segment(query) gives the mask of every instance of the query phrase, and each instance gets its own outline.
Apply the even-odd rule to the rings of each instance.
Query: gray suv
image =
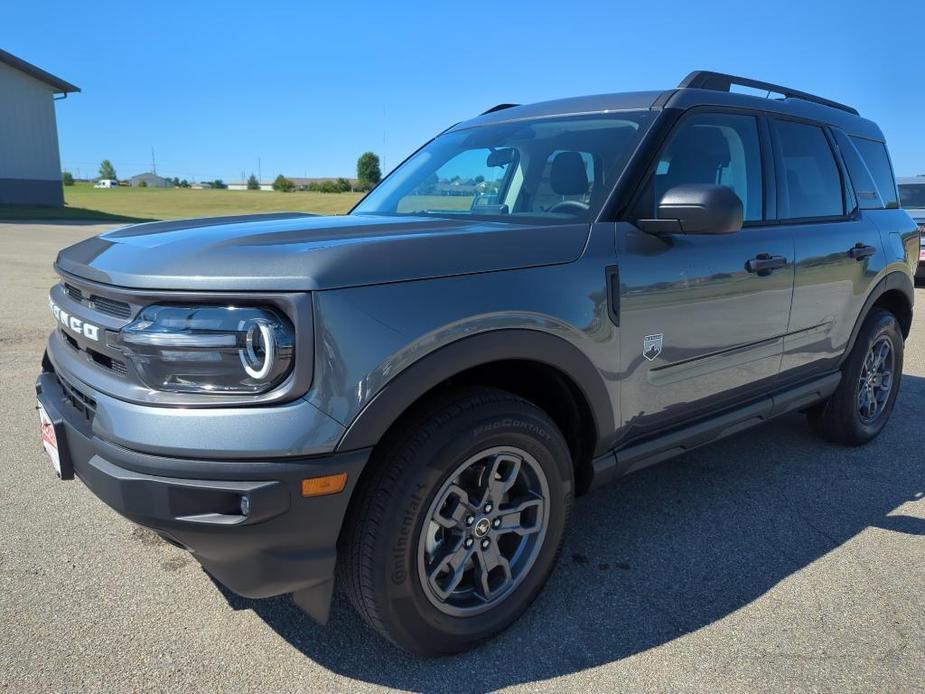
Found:
[[[117,229],[60,251],[49,304],[55,320],[37,385],[44,444],[62,480],[76,476],[106,504],[192,554],[212,577],[240,595],[259,598],[288,593],[314,619],[326,621],[336,579],[368,625],[398,646],[419,654],[446,654],[470,648],[510,625],[534,601],[553,569],[566,532],[573,498],[614,479],[788,412],[803,411],[822,438],[845,445],[866,444],[884,428],[896,399],[913,308],[913,276],[919,257],[919,231],[899,202],[881,129],[850,107],[781,86],[716,73],[694,72],[677,89],[574,98],[530,105],[501,105],[444,131],[413,154],[345,216],[268,215],[149,223]],[[765,90],[779,98],[741,94],[737,87]]]

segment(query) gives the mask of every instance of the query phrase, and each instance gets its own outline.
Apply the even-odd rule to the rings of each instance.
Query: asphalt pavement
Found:
[[[113,513],[77,481],[59,483],[40,448],[33,390],[46,336],[52,327],[46,292],[55,279],[51,266],[57,249],[110,227],[0,223],[0,684],[7,692],[180,691],[210,692],[369,691],[384,688],[424,691],[550,690],[561,691],[810,691],[925,692],[925,289],[916,290],[920,310],[907,345],[902,389],[891,422],[874,444],[851,450],[816,440],[800,415],[789,416],[639,473],[578,501],[561,562],[541,597],[512,629],[470,654],[435,660],[412,659],[382,641],[336,595],[330,624],[320,628],[284,597],[254,602],[220,591],[191,557]]]

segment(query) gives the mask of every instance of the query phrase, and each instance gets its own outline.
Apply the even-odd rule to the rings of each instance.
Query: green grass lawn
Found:
[[[66,203],[65,208],[0,206],[0,220],[93,220],[126,222],[256,213],[296,211],[323,214],[344,214],[361,198],[362,193],[335,193],[248,191],[141,188],[120,187],[115,189],[98,189],[86,184],[64,187]]]

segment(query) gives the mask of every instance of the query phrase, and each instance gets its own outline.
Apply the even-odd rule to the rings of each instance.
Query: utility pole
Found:
[[[153,145],[151,149],[152,167],[152,173],[157,174],[156,168],[155,153],[155,151]]]
[[[262,174],[261,162],[261,158],[259,156],[258,158],[258,181],[261,182],[263,181]]]

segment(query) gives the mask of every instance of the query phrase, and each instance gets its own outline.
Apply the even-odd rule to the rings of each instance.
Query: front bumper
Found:
[[[92,422],[93,394],[56,373],[47,358],[36,384],[37,397],[53,421],[58,422],[62,435],[57,445],[65,450],[76,474],[95,495],[123,516],[160,534],[165,539],[191,552],[206,570],[229,589],[245,597],[259,598],[294,592],[298,603],[320,622],[326,620],[336,557],[336,544],[353,487],[368,458],[369,449],[317,457],[252,460],[195,460],[162,456],[135,451],[96,436]],[[301,496],[302,479],[347,472],[347,486],[340,494],[307,498]],[[241,513],[241,498],[248,496],[249,508],[247,515]],[[89,402],[75,398],[75,391]]]

